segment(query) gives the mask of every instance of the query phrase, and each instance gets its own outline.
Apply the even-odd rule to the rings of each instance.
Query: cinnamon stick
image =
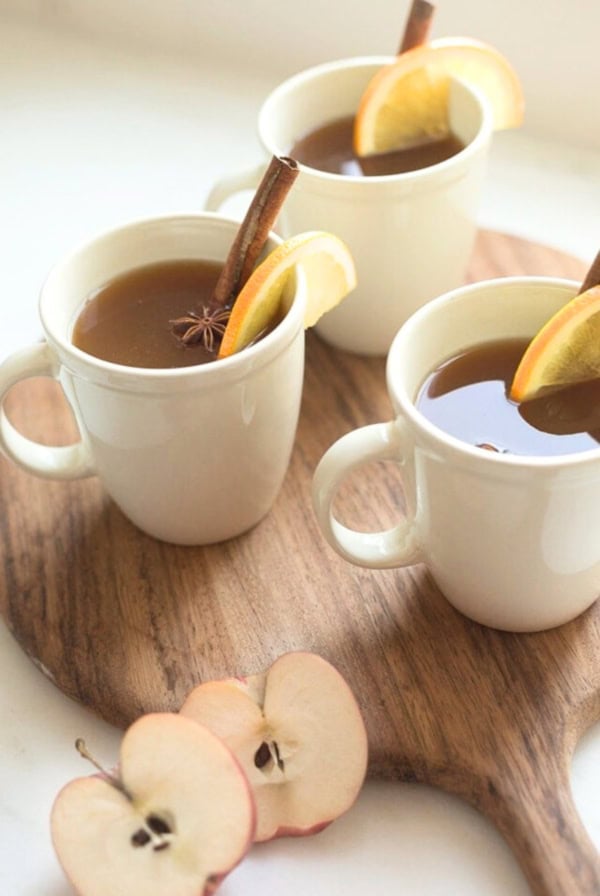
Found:
[[[285,157],[273,157],[260,183],[235,237],[209,303],[188,312],[183,317],[170,321],[171,331],[186,347],[202,343],[207,352],[214,354],[223,336],[231,309],[239,292],[252,272],[285,199],[299,172],[297,163],[292,159]]]
[[[298,174],[298,164],[291,158],[274,156],[271,161],[259,185],[229,252],[212,297],[212,307],[226,307],[231,305],[252,272],[285,199]]]
[[[600,250],[595,258],[584,279],[581,287],[578,294],[580,294],[595,286],[600,285]]]
[[[413,0],[399,49],[399,54],[427,42],[428,37],[431,27],[435,10],[435,5],[427,0]]]

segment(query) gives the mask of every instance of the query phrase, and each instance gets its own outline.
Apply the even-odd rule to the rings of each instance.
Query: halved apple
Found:
[[[180,712],[210,729],[229,746],[239,760],[253,789],[257,807],[256,841],[264,841],[278,836],[311,834],[321,830],[350,807],[360,791],[366,772],[368,753],[367,734],[358,705],[348,685],[338,671],[320,656],[306,652],[292,652],[279,657],[266,672],[243,679],[229,679],[201,684],[190,693]]]
[[[123,739],[118,773],[95,775],[70,781],[58,794],[51,813],[52,839],[59,861],[80,896],[199,896],[212,893],[226,874],[242,859],[254,839],[255,807],[247,779],[230,750],[212,732],[182,716],[165,712],[145,715],[130,726]]]

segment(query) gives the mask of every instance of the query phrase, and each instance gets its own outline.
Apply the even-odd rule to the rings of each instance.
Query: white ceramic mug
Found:
[[[428,300],[462,283],[473,244],[477,213],[491,134],[491,114],[476,92],[459,82],[452,82],[449,111],[452,128],[467,147],[449,160],[415,172],[359,178],[322,172],[301,164],[299,174],[275,229],[285,237],[314,228],[334,232],[348,244],[357,267],[358,286],[343,303],[323,317],[315,329],[331,345],[360,354],[385,355],[398,328],[411,313]],[[276,87],[263,104],[258,117],[258,133],[267,154],[287,154],[296,140],[318,125],[355,113],[360,99],[373,74],[396,57],[364,57],[338,61],[305,70]],[[265,168],[263,164],[220,181],[209,194],[205,207],[217,210],[229,196],[242,190],[255,188]]]
[[[88,295],[105,282],[131,268],[164,260],[194,258],[223,261],[240,223],[211,213],[139,221],[108,232],[73,252],[53,269],[42,288],[39,309],[46,340],[11,356],[0,367],[0,404],[13,383],[34,376],[54,377],[60,382],[79,426],[80,440],[68,447],[49,447],[27,439],[13,427],[2,408],[0,412],[0,449],[28,472],[47,478],[72,479],[97,474],[120,509],[142,530],[162,540],[183,544],[204,544],[231,538],[254,526],[269,510],[284,479],[295,435],[303,380],[305,287],[301,275],[290,281],[289,310],[280,324],[256,344],[226,359],[197,366],[173,369],[152,369],[123,366],[91,356],[72,345],[71,332],[78,312]],[[270,248],[280,241],[272,234]]]
[[[558,279],[518,277],[487,281],[460,288],[429,303],[413,315],[396,335],[387,360],[387,386],[396,417],[393,421],[364,427],[342,437],[323,456],[314,475],[314,504],[321,529],[331,545],[350,562],[372,568],[400,567],[424,561],[447,599],[465,615],[488,626],[513,631],[534,631],[553,627],[572,619],[591,605],[600,593],[600,449],[557,457],[526,457],[485,451],[454,438],[435,426],[414,406],[417,393],[425,378],[443,361],[472,346],[489,340],[517,337],[530,338],[556,310],[574,296],[581,284]],[[343,479],[351,471],[369,461],[394,460],[400,467],[407,507],[407,517],[392,530],[366,534],[345,528],[332,514],[332,502]]]

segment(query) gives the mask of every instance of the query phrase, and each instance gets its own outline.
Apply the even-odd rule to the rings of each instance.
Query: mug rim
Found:
[[[134,218],[106,229],[81,242],[65,254],[49,271],[40,290],[38,312],[47,342],[56,350],[62,363],[74,374],[115,387],[137,392],[170,391],[175,387],[181,389],[190,386],[197,388],[212,387],[219,383],[230,383],[269,363],[289,346],[303,325],[306,300],[306,285],[302,271],[296,265],[296,282],[290,307],[276,327],[254,344],[228,357],[202,364],[165,368],[140,367],[116,363],[90,354],[74,345],[68,334],[61,331],[52,320],[53,305],[49,307],[50,289],[82,255],[93,250],[95,245],[106,239],[123,239],[131,232],[147,227],[158,227],[187,222],[200,223],[213,222],[213,226],[222,226],[235,234],[241,223],[239,219],[215,212],[203,211]],[[284,241],[275,231],[270,231],[267,242],[272,248]],[[82,296],[79,310],[88,296]],[[167,257],[174,259],[180,257],[173,254]]]
[[[461,286],[428,302],[411,315],[398,331],[393,339],[386,361],[386,380],[388,392],[395,400],[398,407],[430,446],[448,452],[464,463],[490,471],[514,468],[522,471],[535,469],[550,471],[565,469],[574,470],[591,465],[597,465],[600,460],[600,446],[587,450],[556,455],[527,455],[507,454],[484,451],[450,434],[432,422],[416,407],[415,396],[410,394],[404,382],[399,380],[399,359],[406,343],[431,315],[435,315],[438,309],[446,306],[458,297],[471,294],[489,288],[497,289],[518,287],[524,285],[557,286],[569,291],[580,289],[581,283],[572,279],[547,276],[518,275],[509,277],[492,278]],[[444,359],[440,358],[438,363],[443,363]]]
[[[351,185],[363,190],[381,185],[392,185],[416,187],[428,186],[430,181],[446,174],[454,174],[454,169],[462,167],[488,143],[493,132],[493,121],[492,110],[481,91],[476,87],[459,78],[451,77],[451,81],[457,82],[477,100],[481,114],[481,121],[475,137],[461,150],[449,158],[435,164],[412,171],[363,177],[325,172],[298,161],[299,168],[305,177],[309,176],[324,184]],[[271,105],[281,100],[284,95],[299,84],[312,81],[316,77],[349,69],[364,68],[379,68],[394,62],[398,56],[389,54],[348,57],[323,63],[301,70],[278,84],[265,99],[259,111],[257,127],[260,140],[268,153],[289,155],[290,147],[277,146],[264,136]]]

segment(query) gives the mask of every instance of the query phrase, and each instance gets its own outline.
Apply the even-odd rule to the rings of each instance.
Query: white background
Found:
[[[408,4],[370,0],[367,11],[342,0],[304,0],[300,3],[230,0],[0,0],[0,241],[0,357],[38,337],[36,298],[47,269],[70,247],[104,229],[134,217],[200,209],[210,185],[218,176],[262,158],[255,133],[256,113],[264,97],[284,76],[313,63],[346,56],[395,50]],[[527,122],[522,132],[496,135],[480,218],[481,224],[551,244],[590,261],[600,245],[600,120],[598,110],[600,6],[590,1],[548,0],[543,4],[518,0],[441,0],[433,35],[468,34],[491,41],[509,57],[521,75],[527,100]],[[483,818],[454,798],[422,787],[368,782],[352,812],[317,837],[272,843],[255,849],[220,889],[224,896],[278,892],[332,896],[370,892],[417,896],[527,896],[529,889],[503,841]],[[0,890],[8,896],[67,896],[71,893],[53,856],[47,820],[54,795],[66,781],[87,771],[71,745],[82,733],[109,766],[116,758],[120,734],[63,696],[34,666],[0,624]],[[578,747],[573,766],[573,795],[594,841],[600,847],[600,728],[597,724]]]

